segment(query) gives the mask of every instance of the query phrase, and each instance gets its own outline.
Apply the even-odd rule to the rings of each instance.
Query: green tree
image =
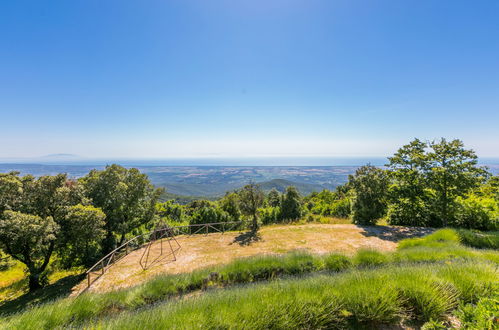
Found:
[[[187,220],[187,216],[186,214],[185,207],[179,204],[173,200],[170,200],[165,202],[156,204],[156,210],[159,217],[164,218],[175,224],[181,224]]]
[[[354,195],[352,203],[352,218],[355,223],[359,224],[368,225],[375,224],[376,220],[384,216],[386,211],[386,195],[389,182],[386,171],[368,164],[359,168],[354,175],[349,176],[349,183],[354,191]]]
[[[241,211],[239,207],[239,196],[235,193],[228,193],[221,199],[219,204],[220,204],[221,209],[226,212],[229,216],[230,217],[230,221],[240,221],[241,215]]]
[[[269,192],[267,196],[267,204],[271,207],[280,207],[281,205],[281,194],[274,188],[272,188]]]
[[[9,210],[5,210],[0,221],[0,242],[4,251],[17,260],[25,264],[28,271],[30,291],[40,288],[44,284],[45,278],[45,271],[48,265],[56,244],[57,235],[59,234],[59,227],[52,217],[48,216],[43,218],[37,215],[33,215]]]
[[[0,207],[3,211],[0,215],[0,232],[2,249],[16,259],[26,264],[28,272],[30,291],[42,286],[46,268],[54,252],[60,247],[60,243],[67,234],[61,226],[71,206],[83,201],[80,194],[81,190],[77,182],[68,180],[65,174],[50,176],[43,176],[37,179],[32,176],[19,177],[17,172],[1,175],[0,186]]]
[[[100,254],[102,240],[105,234],[104,228],[105,222],[105,215],[101,209],[89,206],[79,204],[74,206],[69,207],[65,218],[61,223],[61,230],[65,233],[61,238],[61,256],[64,262],[67,266],[82,265],[90,265]]]
[[[457,206],[456,201],[456,197],[462,197],[485,181],[488,175],[486,170],[477,166],[477,157],[474,151],[470,149],[465,149],[462,140],[456,140],[448,141],[443,138],[437,142],[431,142],[428,146],[432,149],[428,154],[429,167],[428,178],[429,187],[434,191],[435,197],[434,202],[435,206],[434,210],[442,226],[447,226],[454,218]]]
[[[240,205],[241,212],[245,215],[251,217],[251,229],[253,232],[257,232],[259,226],[258,223],[258,210],[263,204],[265,197],[259,186],[253,183],[250,183],[242,188],[238,193],[239,197]]]
[[[102,171],[92,170],[88,175],[81,179],[85,187],[86,194],[92,201],[93,205],[102,209],[106,216],[106,221],[105,228],[106,232],[105,247],[105,252],[112,250],[116,246],[115,235],[119,237],[118,245],[123,243],[127,234],[141,226],[147,224],[153,220],[156,210],[155,206],[163,190],[154,188],[147,176],[135,168],[127,169],[119,165],[113,164]]]
[[[229,221],[229,217],[228,213],[224,211],[220,208],[213,206],[207,206],[199,209],[194,213],[190,220],[190,224],[199,224],[216,223],[225,222]],[[197,228],[193,228],[192,231],[197,231]]]
[[[295,220],[300,218],[302,214],[302,210],[301,199],[300,195],[297,189],[293,186],[288,186],[282,199],[281,208],[281,218],[284,220]]]
[[[23,184],[19,176],[19,172],[5,173],[7,174],[0,173],[0,216],[6,209],[17,209],[20,204],[22,200],[23,188]]]
[[[400,148],[389,160],[388,168],[392,183],[389,189],[389,204],[387,217],[390,224],[416,226],[427,226],[432,224],[432,212],[430,208],[430,202],[432,198],[431,191],[428,190],[428,172],[430,167],[429,158],[426,151],[428,144],[416,139]]]

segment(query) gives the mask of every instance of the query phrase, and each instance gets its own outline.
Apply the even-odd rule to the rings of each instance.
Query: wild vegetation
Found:
[[[258,315],[268,315],[270,319],[262,322],[278,322],[274,325],[281,328],[290,322],[292,326],[315,327],[336,322],[336,327],[343,327],[348,324],[408,322],[443,322],[452,311],[468,319],[475,317],[484,322],[481,317],[470,315],[471,311],[467,304],[490,304],[489,299],[497,299],[499,284],[496,267],[499,260],[499,253],[492,250],[478,250],[459,244],[459,234],[455,230],[443,229],[423,238],[409,239],[402,241],[397,251],[390,253],[382,253],[371,250],[362,250],[352,257],[335,253],[326,255],[314,255],[304,252],[254,257],[237,260],[227,265],[212,267],[186,274],[174,275],[162,275],[142,285],[129,289],[101,294],[89,293],[43,305],[10,317],[1,325],[8,328],[25,327],[90,326],[98,322],[100,326],[116,328],[131,327],[143,322],[149,327],[174,327],[179,324],[193,324],[188,315],[194,315],[203,327],[241,327]],[[221,293],[210,290],[199,298],[188,298],[181,301],[172,298],[195,291],[222,288],[231,289]],[[266,281],[271,280],[275,283],[240,288],[234,285]],[[274,313],[282,308],[290,315],[282,314],[274,320]],[[209,314],[214,310],[221,311],[215,321]],[[272,327],[275,323],[257,323],[263,328]],[[482,306],[484,315],[495,311]],[[239,306],[230,302],[239,301],[244,307],[238,311]],[[154,306],[152,310],[142,311],[144,306]],[[290,305],[294,298],[297,306]],[[170,304],[167,309],[161,303]],[[312,314],[302,313],[302,309]],[[337,306],[332,309],[326,307]]]
[[[237,288],[223,293],[205,294],[201,300],[189,300],[179,304],[163,315],[184,322],[182,315],[196,308],[200,324],[210,327],[233,327],[236,321],[229,318],[217,320],[208,318],[208,304],[218,304],[223,313],[232,314],[232,307],[225,302],[235,299],[245,308],[241,322],[255,322],[256,313],[266,311],[240,295],[259,296],[255,292],[271,292],[278,297],[284,294],[280,285],[289,286],[289,290],[303,297],[302,305],[288,306],[276,304],[289,313],[262,321],[261,327],[327,327],[335,322],[339,325],[370,321],[383,322],[414,318],[438,324],[452,310],[471,323],[476,316],[469,304],[477,304],[479,311],[493,305],[496,281],[490,282],[491,270],[498,261],[496,250],[499,245],[499,177],[493,176],[477,164],[477,156],[459,140],[426,142],[416,139],[398,150],[384,168],[367,165],[359,168],[346,184],[302,197],[296,188],[288,187],[283,193],[274,189],[265,194],[258,184],[251,183],[214,201],[199,199],[183,205],[173,200],[161,201],[162,189],[155,188],[146,176],[137,170],[111,165],[100,171],[94,170],[79,179],[71,179],[65,174],[38,177],[22,176],[15,172],[0,174],[0,272],[6,275],[5,285],[12,287],[27,285],[31,293],[60,278],[57,274],[77,274],[128,239],[162,224],[177,225],[242,221],[254,236],[261,226],[278,223],[322,221],[326,217],[338,217],[359,225],[375,225],[382,222],[392,225],[431,227],[453,227],[457,230],[446,229],[424,238],[402,241],[395,253],[387,254],[372,250],[362,250],[352,257],[340,255],[317,256],[303,253],[240,260],[232,264],[181,275],[161,277],[140,287],[107,295],[84,295],[76,300],[66,300],[36,308],[11,319],[9,324],[30,324],[29,317],[48,326],[95,322],[104,327],[149,322],[147,311],[123,316],[108,322],[100,318],[110,310],[132,312],[138,307],[196,290],[314,273],[312,279],[289,279],[280,284],[263,285],[256,288]],[[374,301],[362,302],[362,294],[346,296],[350,281],[363,288],[363,281],[379,282],[388,281],[388,288],[380,289],[387,297],[379,297],[381,306],[386,303],[386,313],[372,310]],[[468,272],[478,277],[476,285],[491,285],[474,296],[461,282]],[[444,300],[435,311],[422,311],[421,301],[438,294]],[[428,272],[435,281],[423,282],[409,276],[409,267],[415,273]],[[312,315],[326,314],[305,320],[302,311],[308,311]],[[473,271],[473,267],[484,272],[484,282]],[[315,273],[344,271],[342,276]],[[385,280],[389,272],[402,275]],[[270,306],[273,298],[261,302]],[[327,313],[319,306],[331,306]],[[334,287],[330,293],[318,293]],[[44,320],[40,316],[55,315]],[[290,299],[282,297],[283,304]],[[408,288],[404,292],[401,282]]]

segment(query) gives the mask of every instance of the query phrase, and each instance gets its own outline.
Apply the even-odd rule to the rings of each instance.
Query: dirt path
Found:
[[[263,227],[260,231],[260,236],[259,240],[248,243],[244,234],[237,232],[232,232],[223,234],[217,233],[177,238],[182,247],[176,254],[177,261],[173,261],[171,256],[162,258],[144,271],[138,262],[144,252],[144,248],[135,251],[111,266],[107,272],[93,283],[89,291],[98,292],[109,291],[136,285],[160,273],[168,273],[172,274],[190,272],[197,269],[217,264],[225,264],[236,258],[263,254],[284,253],[291,250],[304,249],[314,253],[324,253],[335,251],[350,254],[361,248],[371,248],[384,251],[395,250],[398,240],[403,238],[428,234],[428,229],[420,228],[388,227],[384,226],[374,227],[362,227],[346,224],[308,224],[306,225],[291,225]],[[153,260],[160,256],[160,242],[156,241],[151,248],[149,260]],[[86,287],[86,280],[74,288],[74,295]],[[168,244],[164,242],[163,248],[167,251]]]

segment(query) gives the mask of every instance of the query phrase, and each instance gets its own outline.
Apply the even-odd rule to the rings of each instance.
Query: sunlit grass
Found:
[[[335,253],[326,255],[315,255],[303,252],[294,252],[283,255],[268,255],[240,259],[224,266],[211,267],[184,274],[174,275],[161,275],[156,278],[134,288],[102,294],[83,294],[76,299],[64,299],[35,308],[13,317],[11,325],[39,324],[48,327],[84,324],[95,318],[108,317],[167,300],[173,297],[195,291],[279,279],[287,277],[320,272],[367,274],[388,274],[387,272],[371,273],[369,269],[384,269],[389,267],[391,272],[397,272],[397,282],[386,281],[387,285],[394,285],[390,292],[373,300],[356,289],[346,286],[356,298],[341,298],[355,306],[356,320],[360,322],[372,317],[379,321],[387,321],[397,317],[402,310],[405,316],[425,320],[437,317],[455,307],[459,295],[459,299],[471,302],[497,289],[497,275],[488,264],[499,255],[498,251],[476,250],[457,244],[448,233],[437,233],[429,239],[430,247],[419,243],[404,247],[392,253],[383,253],[372,250],[362,250],[352,257]],[[373,284],[374,293],[369,289],[370,283],[385,282],[384,277],[372,279],[358,279],[357,285],[376,297],[377,290],[385,291]],[[397,301],[396,309],[392,309],[393,292],[404,295],[404,301]],[[438,279],[433,280],[425,271],[439,266]],[[451,237],[447,243],[440,238],[438,247],[433,246],[436,237]],[[391,319],[375,308],[385,308],[390,311]],[[332,315],[330,320],[345,319],[341,313]],[[334,302],[329,302],[333,311],[341,307]],[[274,322],[288,322],[283,314]],[[313,308],[310,313],[317,312],[311,304],[299,308]],[[354,312],[342,308],[343,313],[348,316]],[[474,268],[472,260],[481,265]],[[410,268],[413,272],[406,272],[404,268]],[[326,298],[313,296],[318,299]]]
[[[349,324],[352,326],[366,324],[390,324],[400,320],[413,318],[424,321],[432,319],[441,319],[461,302],[471,302],[467,285],[470,272],[474,275],[474,288],[487,288],[491,290],[478,290],[476,295],[483,298],[497,293],[497,272],[491,264],[472,262],[459,262],[451,265],[442,264],[387,267],[370,270],[347,272],[337,276],[323,275],[302,279],[291,279],[273,283],[214,292],[196,298],[168,303],[142,312],[122,314],[116,318],[104,319],[95,325],[99,328],[127,329],[146,328],[175,328],[181,326],[185,328],[250,328],[255,329],[280,328],[343,328]]]

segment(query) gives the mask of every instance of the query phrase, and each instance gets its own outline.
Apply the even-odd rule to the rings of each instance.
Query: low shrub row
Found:
[[[461,303],[474,303],[497,294],[498,277],[494,266],[488,263],[458,261],[450,264],[434,264],[403,266],[392,266],[375,269],[358,270],[342,273],[337,276],[319,275],[303,279],[291,279],[264,284],[210,292],[198,297],[159,305],[144,311],[122,314],[115,318],[100,320],[86,326],[106,329],[198,328],[207,329],[260,329],[325,328],[329,329],[353,327],[357,328],[364,325],[389,324],[404,322],[423,322],[431,320],[441,320]]]

